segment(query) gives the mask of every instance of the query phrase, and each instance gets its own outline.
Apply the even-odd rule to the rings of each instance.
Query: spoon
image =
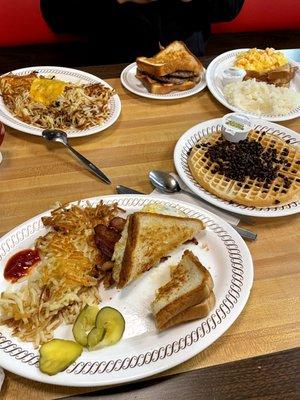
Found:
[[[48,130],[44,130],[42,133],[43,138],[44,138],[49,141],[53,141],[58,142],[62,144],[68,148],[79,161],[81,161],[88,170],[99,178],[104,182],[107,184],[111,184],[111,182],[109,178],[97,167],[87,159],[68,144],[68,140],[67,135],[64,131],[54,129],[50,129]]]
[[[166,193],[172,193],[181,192],[185,194],[193,197],[206,203],[202,198],[200,198],[195,194],[186,190],[182,189],[179,183],[173,176],[168,173],[161,171],[154,170],[149,172],[149,178],[154,187],[160,191]],[[257,235],[251,231],[235,226],[233,222],[237,223],[238,221],[237,217],[232,214],[219,209],[209,204],[209,207],[213,210],[217,211],[218,215],[223,214],[225,219],[233,226],[242,237],[252,240],[256,240]]]

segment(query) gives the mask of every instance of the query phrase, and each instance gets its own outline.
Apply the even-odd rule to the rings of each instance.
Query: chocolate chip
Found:
[[[277,199],[273,202],[276,204],[279,204],[280,202],[281,201]]]

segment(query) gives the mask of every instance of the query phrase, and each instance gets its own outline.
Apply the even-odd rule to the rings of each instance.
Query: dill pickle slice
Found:
[[[100,342],[103,338],[105,334],[105,330],[103,326],[99,326],[101,327],[94,327],[90,332],[88,335],[87,342],[87,346],[89,350],[93,350]]]
[[[83,346],[87,346],[87,340],[88,334],[93,327],[95,326],[96,320],[97,314],[98,316],[99,308],[96,306],[92,306],[86,305],[79,314],[73,326],[73,335],[76,341],[77,342]]]
[[[99,312],[96,319],[96,327],[98,328],[103,327],[105,332],[103,338],[98,344],[102,346],[107,346],[115,344],[122,338],[125,328],[125,321],[121,313],[117,310],[111,307],[103,307]]]
[[[40,371],[46,374],[50,375],[54,375],[64,370],[76,360],[81,354],[83,349],[81,345],[76,342],[69,340],[57,339],[53,339],[46,343],[41,346],[39,351],[40,355],[39,366]]]

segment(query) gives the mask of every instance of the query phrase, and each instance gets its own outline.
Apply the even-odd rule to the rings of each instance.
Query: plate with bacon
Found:
[[[20,225],[0,239],[0,366],[14,373],[41,382],[66,386],[95,386],[119,384],[144,378],[180,364],[208,347],[228,329],[245,307],[253,283],[253,269],[251,256],[245,243],[233,228],[217,216],[188,203],[142,195],[116,195],[88,199],[58,207],[36,216]]]

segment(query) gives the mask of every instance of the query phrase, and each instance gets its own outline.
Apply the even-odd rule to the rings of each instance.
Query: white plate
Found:
[[[191,96],[203,90],[206,86],[205,73],[204,69],[204,74],[202,79],[196,86],[191,89],[183,91],[176,91],[166,94],[155,94],[149,93],[145,86],[142,83],[142,82],[135,77],[136,71],[136,63],[134,62],[126,67],[121,74],[121,81],[125,88],[134,93],[138,95],[143,97],[155,99],[166,100],[179,99]]]
[[[67,82],[82,83],[87,83],[91,84],[96,83],[100,83],[107,87],[112,88],[109,84],[96,76],[79,70],[69,68],[50,66],[39,66],[35,67],[24,68],[12,71],[11,72],[18,75],[25,75],[36,70],[39,74],[46,75],[55,75],[56,78]],[[67,134],[69,138],[86,136],[94,134],[108,128],[110,126],[118,119],[121,109],[121,102],[119,96],[116,94],[109,99],[110,115],[104,123],[84,130],[66,130]],[[5,124],[17,130],[41,137],[43,129],[23,122],[12,114],[5,105],[1,96],[0,97],[0,120]]]
[[[205,200],[219,207],[232,212],[245,215],[259,217],[279,217],[299,213],[300,211],[300,203],[299,201],[276,207],[267,207],[261,208],[242,205],[235,203],[231,203],[216,196],[210,193],[200,186],[192,176],[189,169],[187,161],[189,151],[200,138],[216,130],[221,128],[222,122],[222,118],[217,118],[197,124],[184,133],[178,141],[175,147],[174,154],[174,161],[176,169],[180,177],[191,190]],[[277,124],[256,118],[251,118],[255,127],[262,128],[271,133],[277,135],[282,139],[290,141],[290,144],[298,145],[300,141],[299,134],[289,129]]]
[[[227,101],[223,93],[223,87],[221,77],[221,73],[226,69],[233,66],[236,56],[241,52],[249,50],[250,49],[239,49],[231,51],[226,52],[220,55],[213,60],[209,65],[207,69],[206,77],[207,85],[210,91],[215,98],[226,107],[233,111],[242,112],[250,116],[254,117],[261,118],[271,121],[283,121],[292,119],[296,118],[300,116],[300,107],[297,108],[286,114],[276,115],[258,115],[258,114],[243,110],[232,105]],[[300,73],[298,69],[295,76],[290,85],[290,87],[300,93]],[[291,64],[296,65],[292,60],[288,60]]]
[[[120,310],[125,318],[126,326],[123,338],[118,344],[101,350],[89,352],[85,350],[77,361],[65,371],[54,376],[49,376],[41,373],[38,368],[38,352],[31,344],[22,342],[11,336],[9,328],[0,325],[0,365],[13,373],[38,381],[65,386],[85,386],[89,387],[124,383],[150,376],[180,364],[205,349],[217,339],[232,325],[243,309],[249,296],[253,281],[253,267],[250,253],[245,243],[233,228],[220,218],[193,205],[175,200],[168,200],[157,197],[138,195],[116,195],[88,199],[93,204],[102,199],[106,203],[118,202],[119,206],[131,212],[141,209],[144,205],[157,203],[175,207],[192,217],[201,219],[206,225],[206,229],[198,237],[199,245],[191,244],[184,245],[171,254],[170,258],[145,274],[121,291],[113,290],[101,291],[102,302],[100,306],[109,305]],[[154,297],[155,290],[168,280],[169,267],[179,260],[185,248],[190,248],[210,271],[215,284],[216,306],[207,318],[187,323],[158,334],[150,313],[150,304]],[[0,260],[2,271],[9,257],[18,251],[33,245],[35,239],[47,232],[41,222],[41,216],[50,212],[39,215],[16,227],[0,240]],[[71,325],[59,328],[55,333],[56,337],[72,339]],[[1,273],[0,282],[0,293],[8,286]],[[205,251],[200,244],[207,244],[209,250]]]

